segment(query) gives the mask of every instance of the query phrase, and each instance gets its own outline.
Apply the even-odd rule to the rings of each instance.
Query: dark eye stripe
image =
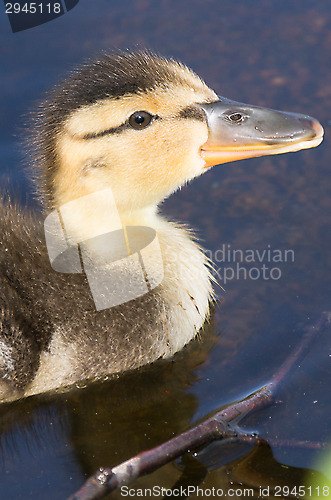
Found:
[[[130,128],[132,128],[131,127],[128,121],[123,124],[120,125],[120,126],[104,130],[100,132],[96,132],[88,133],[83,136],[74,136],[79,139],[88,140],[102,137],[107,135],[118,134]],[[161,118],[158,116],[153,116],[153,120],[156,120]]]
[[[120,133],[128,127],[127,123],[125,123],[121,125],[120,126],[104,130],[100,132],[94,132],[86,134],[79,138],[86,140],[102,137],[108,135],[116,134]]]
[[[199,107],[195,105],[191,105],[182,109],[178,115],[179,119],[180,118],[194,119],[202,122],[206,122],[206,116],[204,111]]]
[[[100,132],[94,132],[88,133],[83,136],[75,136],[75,138],[84,140],[88,140],[103,137],[107,135],[119,134],[130,127],[129,123],[125,121],[125,123],[120,125],[120,126],[104,130]],[[183,119],[181,118],[188,119],[194,119],[206,123],[206,115],[202,109],[195,105],[191,105],[184,108],[178,113],[177,117]],[[155,120],[162,118],[159,116],[154,116],[153,119]]]

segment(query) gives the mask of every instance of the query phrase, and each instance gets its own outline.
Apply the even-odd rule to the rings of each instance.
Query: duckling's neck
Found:
[[[181,349],[201,328],[209,314],[209,303],[212,296],[211,278],[206,257],[197,244],[193,241],[186,230],[160,216],[155,205],[128,211],[122,211],[115,214],[113,219],[107,210],[107,199],[100,194],[93,202],[93,211],[91,205],[80,206],[81,210],[67,211],[60,209],[62,217],[69,234],[70,239],[78,243],[84,243],[92,254],[103,257],[108,255],[109,243],[94,237],[119,230],[123,233],[123,227],[128,230],[132,226],[152,229],[154,245],[151,252],[146,254],[147,272],[148,278],[160,277],[160,266],[162,266],[162,278],[155,285],[155,291],[159,293],[164,306],[165,314],[164,327],[166,331],[168,351],[162,355],[169,356]],[[124,267],[126,258],[121,257]],[[133,252],[132,247],[126,256]],[[140,257],[144,260],[143,251]]]
[[[126,211],[120,213],[120,218],[123,226],[138,226],[143,225],[148,227],[152,227],[156,220],[159,218],[158,213],[158,207],[155,205],[150,205],[152,206],[145,207],[132,211],[124,212]]]
[[[169,309],[168,329],[169,351],[165,356],[170,356],[182,347],[197,334],[209,316],[209,304],[213,297],[213,293],[207,259],[201,248],[192,240],[188,231],[176,224],[168,221],[157,213],[157,207],[149,207],[149,208],[123,218],[129,224],[138,224],[148,226],[155,230],[161,251],[164,274],[162,282],[160,286],[166,305]]]

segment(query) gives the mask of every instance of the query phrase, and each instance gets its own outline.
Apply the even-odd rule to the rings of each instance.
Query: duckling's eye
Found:
[[[230,122],[233,123],[242,123],[244,120],[245,122],[246,117],[244,114],[237,112],[233,112],[225,115],[225,119]]]
[[[147,127],[150,123],[152,121],[153,115],[145,111],[138,111],[134,113],[129,117],[129,123],[131,127],[138,130]]]

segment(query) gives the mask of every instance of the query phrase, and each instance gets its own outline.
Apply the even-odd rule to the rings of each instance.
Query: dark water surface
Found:
[[[267,382],[280,364],[300,342],[304,325],[331,308],[331,230],[330,126],[331,122],[331,6],[330,0],[302,1],[156,0],[81,0],[74,9],[59,19],[28,31],[12,34],[4,10],[0,5],[1,75],[0,149],[1,153],[0,180],[3,189],[32,204],[31,189],[20,167],[22,163],[17,136],[28,112],[43,93],[74,65],[104,50],[131,47],[148,47],[186,62],[220,94],[239,101],[312,115],[321,121],[326,131],[325,141],[319,148],[292,154],[250,160],[216,167],[169,199],[163,206],[163,212],[194,227],[214,260],[221,287],[217,290],[219,301],[204,341],[193,343],[171,362],[161,362],[139,372],[64,394],[37,397],[2,406],[0,410],[1,439],[0,500],[63,500],[101,465],[112,466],[181,432],[200,419],[231,402],[244,397]],[[326,464],[325,451],[295,446],[296,441],[331,442],[330,389],[331,331],[329,327],[316,338],[308,353],[282,385],[278,395],[279,403],[246,417],[245,426],[258,432],[271,446],[256,447],[212,445],[196,457],[208,470],[199,487],[228,489],[274,485],[303,485],[314,478],[321,487],[331,483],[331,466]],[[189,475],[188,484],[193,484],[197,475],[191,455],[133,483],[132,487],[173,486],[181,476],[185,462]],[[226,250],[260,251],[266,250],[263,262],[240,262],[223,258]],[[273,275],[261,276],[263,264],[272,270]],[[276,440],[293,442],[285,446],[275,445]],[[224,266],[228,275],[235,274],[224,283]],[[274,262],[275,249],[283,262]],[[119,491],[111,498],[122,498]]]

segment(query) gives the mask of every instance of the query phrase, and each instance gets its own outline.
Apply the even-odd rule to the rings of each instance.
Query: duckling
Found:
[[[317,121],[307,116],[251,106],[219,97],[191,70],[182,64],[145,51],[112,53],[82,66],[60,85],[51,91],[37,112],[29,146],[34,156],[32,166],[39,197],[43,203],[42,214],[26,213],[11,203],[1,202],[0,303],[0,399],[6,401],[68,386],[84,379],[93,379],[134,369],[159,359],[170,357],[196,336],[209,316],[213,290],[208,260],[188,229],[169,221],[158,213],[158,204],[180,187],[215,165],[242,159],[315,147],[322,141],[323,129]],[[117,277],[129,280],[133,260],[140,265],[147,289],[130,295],[131,283],[122,298],[107,308],[107,292],[100,292],[105,304],[98,307],[91,289],[92,276],[87,262],[99,260],[103,274],[113,272],[116,260]],[[65,266],[55,267],[50,243],[54,241],[76,250],[80,269],[69,272]],[[127,251],[114,257],[108,246],[114,233],[121,236]],[[44,219],[48,220],[54,215],[51,236],[45,236]],[[143,255],[143,248],[151,242],[153,251]],[[93,283],[96,287],[102,278],[98,270]]]

